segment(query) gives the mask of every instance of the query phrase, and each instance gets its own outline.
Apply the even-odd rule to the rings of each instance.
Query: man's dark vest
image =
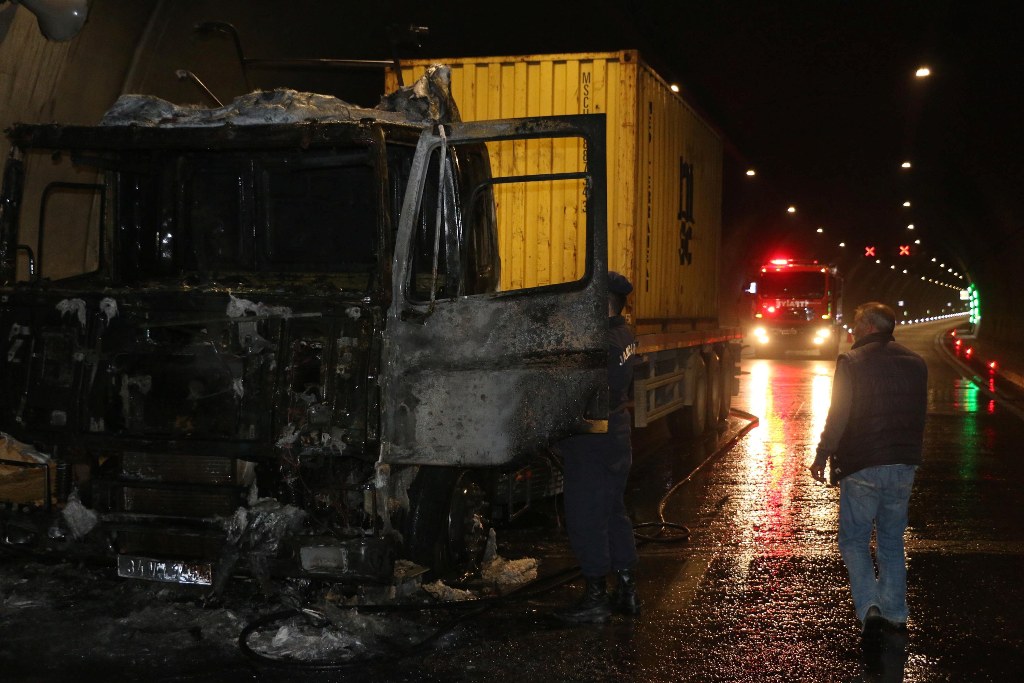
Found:
[[[845,355],[852,384],[852,403],[849,421],[841,439],[833,464],[833,477],[837,480],[864,468],[890,464],[920,465],[927,403],[927,366],[920,356],[894,341],[887,335],[871,335]]]

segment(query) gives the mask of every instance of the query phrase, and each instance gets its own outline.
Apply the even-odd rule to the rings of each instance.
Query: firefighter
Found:
[[[624,495],[631,464],[630,417],[627,407],[632,386],[633,368],[638,361],[636,340],[622,315],[626,300],[633,288],[628,279],[616,272],[608,272],[608,356],[609,412],[607,433],[577,435],[564,440],[557,445],[564,462],[564,497],[567,529],[571,547],[579,563],[585,586],[583,597],[554,613],[559,619],[574,623],[607,621],[614,611],[634,616],[641,610],[634,574],[637,557],[632,523],[625,507]],[[615,588],[610,598],[607,592],[606,577],[610,572],[615,575]]]

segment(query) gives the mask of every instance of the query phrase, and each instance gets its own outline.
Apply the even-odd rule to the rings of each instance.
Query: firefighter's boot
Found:
[[[608,620],[613,612],[608,596],[604,577],[584,577],[586,582],[583,596],[579,600],[568,606],[555,611],[554,616],[563,621],[574,623],[602,623]]]
[[[635,574],[631,569],[616,571],[616,585],[611,598],[611,604],[618,613],[637,616],[640,612],[641,604],[637,590]]]

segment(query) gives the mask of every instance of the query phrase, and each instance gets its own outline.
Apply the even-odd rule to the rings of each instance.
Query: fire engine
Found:
[[[822,264],[815,260],[800,260],[777,258],[762,265],[756,279],[752,284],[753,302],[753,342],[755,357],[778,357],[789,351],[808,351],[817,350],[822,357],[835,357],[838,353],[842,319],[842,280],[835,265]]]

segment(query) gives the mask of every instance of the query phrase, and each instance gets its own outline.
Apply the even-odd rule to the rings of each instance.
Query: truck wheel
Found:
[[[727,345],[722,348],[720,355],[719,379],[721,386],[720,399],[718,409],[718,420],[723,421],[727,420],[731,410],[732,388],[732,374],[733,362],[729,347]]]
[[[694,378],[693,404],[671,414],[668,423],[671,434],[677,439],[687,439],[702,436],[707,429],[708,398],[708,377],[704,360],[699,355],[693,369]]]
[[[470,571],[478,566],[487,538],[486,516],[489,510],[488,497],[478,482],[480,471],[452,467],[422,466],[408,491],[410,507],[402,528],[406,556],[411,560],[430,569],[435,579]]]

